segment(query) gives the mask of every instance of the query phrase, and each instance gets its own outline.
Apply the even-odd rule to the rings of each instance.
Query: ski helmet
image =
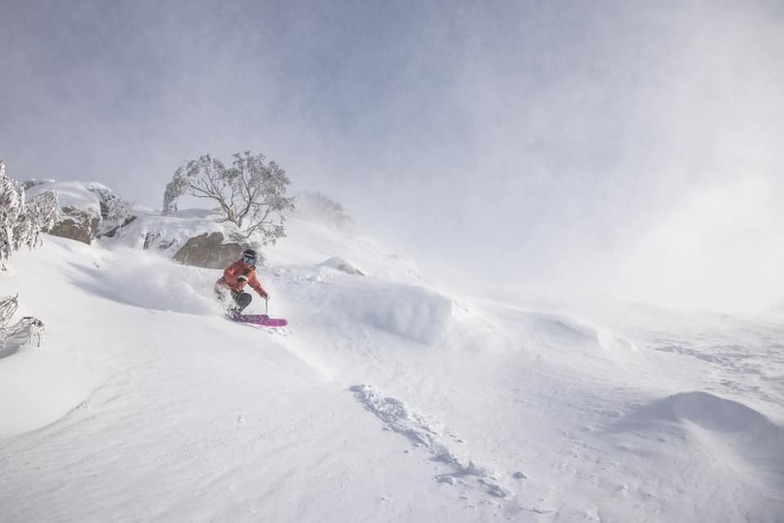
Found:
[[[245,249],[242,254],[242,260],[245,264],[250,266],[255,267],[257,260],[257,254],[255,250],[251,249]]]

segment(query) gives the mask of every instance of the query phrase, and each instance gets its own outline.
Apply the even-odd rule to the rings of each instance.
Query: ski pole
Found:
[[[268,299],[269,298],[265,297],[265,314],[268,315]]]

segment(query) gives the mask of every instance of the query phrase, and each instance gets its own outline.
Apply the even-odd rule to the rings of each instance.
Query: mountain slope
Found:
[[[290,319],[286,330],[268,330],[223,320],[212,299],[212,285],[220,271],[179,266],[160,255],[116,245],[90,247],[51,237],[40,251],[18,253],[10,273],[2,276],[2,293],[20,292],[20,314],[35,314],[47,324],[43,347],[24,347],[0,360],[0,507],[6,521],[577,521],[775,520],[784,508],[782,450],[782,347],[775,342],[784,331],[779,318],[733,318],[718,329],[712,316],[686,318],[634,308],[565,307],[558,311],[516,307],[449,294],[423,279],[409,260],[389,254],[372,240],[347,236],[314,224],[296,222],[287,241],[268,253],[269,265],[259,275],[272,296],[270,313]],[[264,310],[257,298],[250,310]]]

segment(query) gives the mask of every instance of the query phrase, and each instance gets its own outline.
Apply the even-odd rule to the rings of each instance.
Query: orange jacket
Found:
[[[237,260],[224,270],[224,274],[216,283],[228,286],[233,292],[241,292],[247,282],[259,295],[263,297],[267,294],[257,278],[255,268],[245,265],[241,260]],[[239,281],[239,276],[247,276],[247,281]]]

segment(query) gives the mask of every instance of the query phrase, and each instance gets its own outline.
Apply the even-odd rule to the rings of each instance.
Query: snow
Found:
[[[57,192],[59,202],[62,208],[69,207],[84,210],[95,216],[100,216],[100,201],[97,195],[87,189],[85,184],[81,182],[65,182],[43,181],[31,187],[26,191],[26,198],[29,200],[49,190],[52,190]],[[104,187],[99,184],[92,184],[100,187]]]
[[[26,345],[0,351],[0,520],[11,522],[108,521],[472,521],[663,521],[782,521],[784,500],[784,318],[780,314],[728,315],[675,311],[604,301],[540,302],[526,296],[511,304],[459,293],[421,276],[410,258],[392,253],[376,241],[297,219],[288,223],[288,238],[265,250],[269,265],[260,269],[260,279],[272,297],[269,313],[290,320],[283,330],[236,324],[222,318],[211,293],[220,271],[172,264],[165,249],[139,249],[143,230],[166,230],[169,237],[186,238],[205,229],[205,215],[184,212],[168,219],[147,215],[132,224],[134,234],[89,246],[50,236],[39,250],[17,252],[0,278],[0,295],[19,293],[19,316],[34,315],[47,325],[42,346]],[[264,302],[256,298],[247,312],[264,313]]]

